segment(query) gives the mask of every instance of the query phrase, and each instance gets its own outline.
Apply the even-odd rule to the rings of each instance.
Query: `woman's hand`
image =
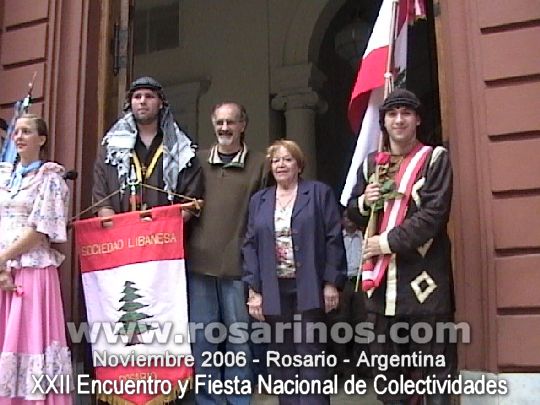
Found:
[[[4,291],[16,291],[16,286],[14,285],[13,278],[10,271],[7,269],[6,264],[7,260],[6,256],[2,253],[0,253],[0,289]]]
[[[377,183],[371,183],[366,186],[364,193],[364,203],[367,207],[371,207],[375,202],[379,200],[381,196],[380,191],[380,185]]]
[[[249,315],[255,319],[259,321],[265,321],[265,318],[262,311],[262,295],[250,289],[249,292],[249,298],[247,303]]]
[[[12,292],[17,290],[16,286],[15,286],[11,272],[4,269],[0,271],[0,289],[4,291],[10,291]]]
[[[334,309],[338,308],[339,300],[339,293],[335,285],[330,283],[326,283],[323,290],[323,294],[325,303],[325,312],[327,313]]]

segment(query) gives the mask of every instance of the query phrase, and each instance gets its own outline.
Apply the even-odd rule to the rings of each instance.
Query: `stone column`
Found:
[[[304,178],[316,179],[316,153],[315,130],[315,114],[325,112],[327,108],[327,104],[316,92],[309,88],[288,94],[286,93],[278,94],[272,101],[272,108],[276,110],[284,111],[286,122],[286,138],[297,142],[305,154],[307,159],[307,165],[303,174]]]
[[[174,116],[180,125],[194,140],[198,141],[198,103],[200,96],[208,90],[210,83],[208,80],[203,79],[196,81],[183,83],[164,87],[164,90]]]
[[[322,87],[326,79],[325,75],[312,63],[279,66],[272,71],[271,80],[271,92],[276,95],[272,100],[271,105],[273,109],[284,112],[286,123],[286,138],[297,142],[306,155],[307,161],[306,169],[303,175],[304,178],[316,178],[316,168],[317,164],[316,147],[315,115],[327,111],[327,104],[316,91]]]

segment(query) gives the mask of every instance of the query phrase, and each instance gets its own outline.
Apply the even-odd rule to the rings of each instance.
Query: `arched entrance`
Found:
[[[332,186],[338,196],[340,194],[351,160],[356,142],[356,136],[352,132],[347,119],[347,109],[359,62],[366,46],[380,6],[381,1],[369,2],[361,2],[349,0],[341,7],[327,26],[320,42],[317,63],[326,76],[326,80],[320,91],[321,95],[328,103],[328,111],[324,114],[317,116],[315,137],[317,146],[317,168],[318,178]],[[359,33],[361,37],[353,37]]]
[[[352,133],[347,118],[347,107],[361,57],[365,48],[372,26],[376,20],[381,2],[360,2],[348,0],[328,23],[321,41],[316,64],[327,78],[318,92],[328,105],[328,111],[316,117],[316,157],[318,178],[334,187],[336,193],[340,194],[356,143],[356,134]],[[409,27],[407,83],[406,87],[417,93],[423,104],[423,122],[420,132],[421,141],[433,145],[442,143],[437,71],[437,61],[433,15],[430,7],[427,20],[420,20]],[[351,56],[351,53],[337,51],[336,37],[352,36],[362,33],[366,38],[348,39],[350,48],[356,43],[356,57],[345,60],[344,55]],[[357,26],[358,30],[352,31],[351,26]],[[313,38],[318,38],[315,32]]]

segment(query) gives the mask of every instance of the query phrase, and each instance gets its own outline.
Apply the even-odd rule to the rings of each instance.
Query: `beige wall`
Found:
[[[198,134],[199,143],[204,147],[209,145],[213,140],[213,134],[210,123],[209,116],[212,105],[225,99],[237,101],[245,105],[250,116],[250,122],[248,130],[248,142],[255,148],[264,148],[268,141],[269,113],[268,109],[269,75],[268,29],[269,21],[266,2],[260,1],[230,0],[226,1],[201,0],[181,2],[181,44],[179,48],[155,53],[137,58],[135,64],[134,75],[150,74],[162,81],[166,86],[206,79],[210,83],[207,92],[200,97],[199,105]]]
[[[271,121],[279,118],[279,114],[271,110],[270,102],[272,97],[286,88],[290,90],[291,82],[300,89],[308,86],[309,77],[294,77],[295,73],[283,72],[283,68],[305,65],[316,59],[321,40],[329,22],[345,0],[274,0],[270,1],[234,0],[221,1],[209,0],[185,0],[180,3],[180,46],[176,49],[157,52],[135,58],[134,76],[149,74],[159,79],[165,87],[204,81],[208,91],[203,90],[198,103],[197,136],[201,146],[206,147],[214,140],[209,118],[212,105],[223,100],[234,100],[246,105],[250,119],[247,140],[252,147],[261,150],[267,146],[270,140],[286,134],[279,133],[279,125]]]

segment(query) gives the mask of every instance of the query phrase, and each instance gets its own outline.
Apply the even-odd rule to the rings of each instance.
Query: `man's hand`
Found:
[[[182,203],[182,214],[184,222],[186,222],[194,216],[199,216],[202,208],[204,204],[204,200],[200,199],[196,201],[192,201],[188,203]]]
[[[115,215],[115,211],[111,208],[107,207],[103,207],[98,210],[98,216],[101,217],[109,217]]]
[[[194,216],[191,212],[186,210],[182,210],[181,215],[182,213],[183,222],[186,223]]]
[[[382,254],[384,254],[383,253],[380,247],[379,240],[379,235],[376,235],[366,239],[363,248],[363,256],[364,260],[370,259],[372,257],[378,256]]]
[[[366,186],[364,193],[364,203],[367,207],[371,207],[375,202],[379,200],[381,196],[380,191],[380,185],[377,183],[371,183]]]

